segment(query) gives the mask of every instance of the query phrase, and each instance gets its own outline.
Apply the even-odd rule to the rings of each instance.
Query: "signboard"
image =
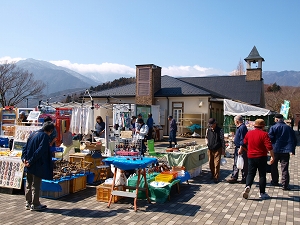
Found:
[[[41,112],[39,111],[31,111],[28,116],[27,119],[29,121],[38,121],[39,116]]]
[[[284,104],[281,105],[280,114],[282,114],[284,118],[284,119],[288,119],[288,115],[290,107],[290,101],[286,100],[284,100]]]
[[[14,143],[15,141],[26,142],[31,133],[42,128],[41,126],[15,126],[15,132]]]
[[[22,182],[24,169],[24,165],[19,157],[0,157],[0,187],[5,187],[10,188],[21,189]]]

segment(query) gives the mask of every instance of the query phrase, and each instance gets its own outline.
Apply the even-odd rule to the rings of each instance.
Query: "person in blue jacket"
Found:
[[[230,183],[234,183],[238,182],[239,169],[237,167],[238,151],[243,148],[242,147],[244,143],[244,138],[248,130],[246,126],[243,121],[242,115],[238,115],[234,117],[234,122],[237,128],[236,131],[234,139],[235,148],[234,155],[234,160],[233,171],[230,179],[226,181]],[[247,153],[246,151],[242,151],[242,156],[244,161],[244,165],[242,171],[241,169],[242,175],[242,180],[239,182],[245,184],[246,182],[246,178],[248,174],[248,160]]]
[[[152,115],[150,112],[148,115],[148,118],[146,123],[148,127],[149,130],[147,136],[147,140],[151,140],[152,139],[153,127],[154,122],[152,116]]]
[[[33,132],[29,137],[27,141],[22,150],[22,154],[21,158],[23,162],[25,167],[26,177],[26,186],[25,195],[26,203],[25,208],[32,210],[41,210],[46,208],[47,206],[41,204],[39,200],[41,183],[42,183],[42,179],[53,180],[53,172],[52,155],[50,150],[49,141],[49,137],[54,129],[54,124],[51,122],[45,122],[40,130]]]
[[[275,158],[274,157],[274,162],[271,166],[271,176],[272,178],[271,185],[275,186],[279,186],[279,180],[278,163],[280,160],[282,176],[281,181],[283,190],[290,190],[289,183],[290,182],[289,169],[288,171],[289,166],[290,154],[295,155],[295,149],[297,145],[297,139],[295,133],[292,128],[285,123],[283,119],[283,114],[275,114],[275,125],[272,126],[269,131],[269,136],[271,140],[273,147],[274,154]]]

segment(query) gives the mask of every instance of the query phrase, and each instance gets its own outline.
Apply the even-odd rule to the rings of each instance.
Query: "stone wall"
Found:
[[[262,80],[262,69],[258,68],[254,69],[247,69],[246,74],[246,81],[251,81],[258,80],[258,81]]]

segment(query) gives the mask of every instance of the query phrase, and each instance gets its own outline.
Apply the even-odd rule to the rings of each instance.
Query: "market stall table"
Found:
[[[187,171],[192,171],[193,169],[201,167],[201,166],[207,162],[208,162],[207,148],[202,148],[197,150],[193,150],[182,152],[183,151],[175,152],[168,152],[166,155],[166,157],[170,166],[183,166],[185,167]]]
[[[145,191],[146,195],[146,197],[149,203],[151,202],[149,196],[148,190],[148,186],[146,174],[146,167],[157,162],[157,158],[141,157],[132,157],[126,156],[128,157],[110,157],[102,160],[107,164],[112,164],[115,166],[115,170],[112,184],[111,193],[110,199],[108,203],[108,209],[110,206],[114,195],[115,196],[120,196],[134,198],[134,210],[137,211],[137,202],[139,189]],[[136,169],[138,170],[138,174],[137,181],[135,189],[135,193],[125,191],[121,191],[115,190],[116,184],[115,186],[117,170],[118,168],[122,170],[132,170]],[[143,176],[145,184],[145,188],[143,188],[143,189],[139,187],[141,174]],[[129,189],[133,187],[129,186],[125,187]]]

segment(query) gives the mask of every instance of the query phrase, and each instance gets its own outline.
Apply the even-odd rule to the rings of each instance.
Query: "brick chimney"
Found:
[[[153,64],[145,64],[143,65],[136,65],[136,93],[135,100],[136,104],[143,105],[154,105],[155,103],[154,99],[154,95],[157,91],[161,89],[161,67],[157,66]]]

